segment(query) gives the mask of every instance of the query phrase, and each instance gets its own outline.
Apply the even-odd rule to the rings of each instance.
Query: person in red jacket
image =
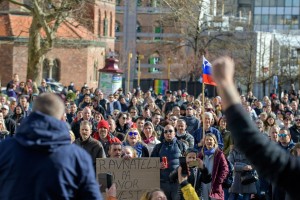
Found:
[[[121,141],[116,137],[112,135],[109,131],[110,127],[109,128],[109,123],[105,120],[100,120],[97,126],[98,132],[98,134],[94,134],[94,138],[98,140],[102,143],[103,146],[107,157],[110,155],[108,153],[110,144],[115,143],[121,143]]]

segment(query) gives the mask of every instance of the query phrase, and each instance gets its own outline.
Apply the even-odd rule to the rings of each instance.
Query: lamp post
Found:
[[[171,58],[168,58],[168,72],[167,70],[168,75],[168,79],[169,85],[168,83],[169,89],[169,91],[171,87],[170,76],[170,72],[171,62]]]
[[[130,64],[132,56],[132,53],[129,53],[128,56],[128,64],[127,62],[128,68],[128,77],[127,88],[127,92],[131,91],[130,90]]]
[[[144,56],[142,55],[138,55],[138,87],[140,87],[141,72],[141,68],[140,67],[142,58],[143,60],[144,58]]]

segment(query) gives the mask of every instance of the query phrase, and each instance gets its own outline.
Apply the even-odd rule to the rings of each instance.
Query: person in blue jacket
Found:
[[[24,119],[17,131],[16,135],[1,142],[0,145],[0,200],[12,200],[17,199],[28,200],[55,199],[103,199],[100,193],[91,158],[87,152],[79,146],[72,144],[70,140],[69,131],[65,122],[61,120],[64,113],[64,104],[58,96],[52,93],[47,93],[39,95],[36,100],[33,106],[33,111],[28,117]]]

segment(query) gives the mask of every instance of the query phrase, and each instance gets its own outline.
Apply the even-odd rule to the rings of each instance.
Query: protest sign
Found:
[[[160,162],[159,158],[134,158],[126,160],[121,158],[97,158],[96,163],[96,171],[97,175],[101,173],[108,173],[112,174],[113,178],[113,182],[116,183],[117,191],[117,199],[124,200],[139,200],[141,196],[144,192],[154,188],[160,188]]]

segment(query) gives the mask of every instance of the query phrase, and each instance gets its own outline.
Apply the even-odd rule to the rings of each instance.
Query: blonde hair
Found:
[[[124,145],[123,150],[127,149],[132,152],[133,156],[132,158],[138,158],[138,156],[137,152],[133,147],[129,146],[125,146]]]
[[[215,143],[214,147],[217,148],[218,148],[218,141],[216,137],[213,133],[206,133],[204,139],[205,142],[206,137],[210,137],[214,139]]]
[[[141,136],[138,130],[139,129],[134,128],[130,128],[127,132],[125,136],[123,141],[126,142],[128,142],[129,132],[136,132],[137,134],[137,138],[138,142],[143,143],[142,140]]]
[[[75,139],[75,135],[72,130],[69,130],[70,137],[71,139],[71,143],[73,143],[74,142],[76,138]]]
[[[5,125],[4,119],[2,118],[0,118],[0,124],[2,124],[2,129],[1,127],[0,131],[7,131],[7,129]]]
[[[155,188],[151,190],[143,193],[140,199],[141,200],[152,200],[154,192],[155,193],[156,192],[160,192],[164,193],[163,190],[162,190],[159,188]]]

